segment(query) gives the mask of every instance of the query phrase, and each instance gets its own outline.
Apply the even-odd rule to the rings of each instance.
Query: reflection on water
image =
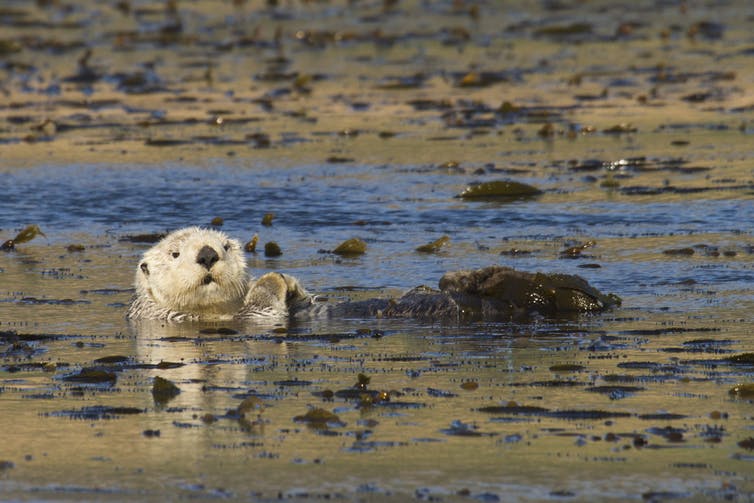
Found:
[[[729,393],[734,385],[752,383],[754,246],[751,120],[751,8],[741,3],[707,6],[650,2],[606,9],[601,3],[402,2],[191,2],[174,11],[126,3],[13,2],[0,13],[2,66],[0,242],[33,222],[47,234],[0,256],[0,430],[7,432],[0,452],[1,499],[163,500],[167,498],[433,500],[753,499],[752,396]],[[134,237],[212,221],[222,217],[224,231],[241,240],[277,241],[284,253],[276,259],[249,253],[248,263],[255,276],[274,269],[296,275],[309,290],[332,300],[396,294],[420,284],[434,285],[445,271],[501,264],[524,270],[577,274],[625,301],[619,310],[575,319],[465,325],[372,319],[297,320],[286,326],[245,323],[202,324],[128,323],[124,318],[138,256],[149,246]],[[527,201],[467,201],[455,197],[470,183],[512,178],[541,188],[543,194]],[[327,252],[352,236],[367,241],[367,254],[346,260]],[[339,416],[326,427],[294,420],[317,407]],[[154,400],[154,377],[172,381],[181,392],[168,401]],[[451,241],[436,254],[415,251],[445,234]],[[562,251],[592,241],[577,257],[564,258]],[[259,223],[267,212],[276,213],[271,227]],[[241,421],[240,404],[254,405]]]
[[[610,493],[618,498],[659,491],[715,498],[748,490],[750,455],[736,444],[747,438],[750,403],[729,398],[727,390],[748,372],[725,361],[726,356],[747,348],[746,322],[659,322],[649,313],[628,312],[566,324],[489,324],[466,327],[366,323],[340,324],[336,331],[282,335],[281,327],[144,323],[131,325],[122,336],[43,336],[8,346],[4,359],[3,426],[14,431],[4,450],[12,456],[12,495],[31,490],[42,497],[71,492],[98,499],[102,480],[112,480],[105,492],[118,499],[136,494],[156,496],[166,490],[188,496],[274,497],[302,492],[329,498],[355,493],[457,495],[467,491],[540,499],[568,492],[587,499]],[[293,421],[314,406],[335,412],[344,424],[317,428]],[[151,391],[154,376],[170,379],[182,392],[167,403],[154,401]],[[388,392],[390,401],[371,404],[353,389],[361,372],[370,378],[368,389]],[[118,375],[116,382],[96,383],[68,380],[90,366]],[[237,407],[251,395],[263,404],[249,425],[238,420]],[[727,472],[725,485],[720,485],[719,471]],[[32,364],[53,361],[57,368]]]

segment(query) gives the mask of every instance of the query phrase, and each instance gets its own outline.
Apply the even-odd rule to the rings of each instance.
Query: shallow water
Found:
[[[12,1],[0,15],[3,58],[0,112],[0,242],[11,238],[27,224],[38,224],[46,234],[0,256],[0,429],[9,433],[0,449],[0,495],[3,499],[106,500],[222,499],[617,500],[750,500],[754,497],[753,398],[728,394],[736,384],[753,383],[752,366],[728,359],[754,349],[754,234],[752,8],[736,1],[709,7],[648,3],[628,8],[600,2],[532,5],[405,1],[385,10],[382,3],[285,3],[277,8],[198,2],[179,6],[180,30],[164,7],[135,4],[126,15],[97,2],[39,8]],[[244,242],[253,236],[280,244],[283,256],[247,255],[255,276],[274,269],[296,275],[309,290],[334,299],[396,294],[419,284],[434,285],[445,271],[501,264],[524,270],[580,274],[600,289],[623,297],[622,308],[574,319],[466,324],[351,319],[298,321],[289,325],[129,323],[124,318],[137,258],[150,245],[133,239],[222,217],[222,230]],[[511,179],[537,186],[543,195],[521,200],[466,201],[455,197],[471,182]],[[326,252],[352,236],[368,243],[366,255],[346,260]],[[295,420],[314,406],[336,413],[340,421],[319,429]],[[369,390],[389,392],[390,401],[371,404],[352,391],[360,373],[370,377]],[[173,381],[182,392],[167,403],[155,402],[151,390],[156,375]],[[265,403],[248,421],[240,421],[235,410],[250,395]],[[452,241],[434,255],[414,251],[445,234]],[[594,240],[577,259],[560,258],[563,249]],[[88,63],[76,65],[86,46],[93,49]],[[276,214],[271,228],[259,223],[268,211]],[[82,377],[81,370],[94,367],[105,373]]]

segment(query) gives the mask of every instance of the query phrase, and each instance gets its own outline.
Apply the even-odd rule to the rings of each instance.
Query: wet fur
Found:
[[[256,280],[249,277],[246,268],[246,262],[240,243],[219,231],[192,227],[172,232],[144,254],[136,270],[135,279],[136,293],[126,317],[133,319],[196,320],[215,320],[262,317],[288,317],[289,306],[306,304],[310,297],[293,276],[277,273],[268,273]],[[197,262],[197,255],[204,246],[209,246],[218,254],[217,260],[209,269]]]

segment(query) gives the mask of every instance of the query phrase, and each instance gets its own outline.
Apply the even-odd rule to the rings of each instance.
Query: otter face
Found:
[[[218,231],[193,227],[173,232],[144,254],[136,272],[136,292],[139,297],[143,296],[154,302],[158,308],[203,317],[216,317],[231,316],[242,307],[248,287],[245,259],[239,242]]]

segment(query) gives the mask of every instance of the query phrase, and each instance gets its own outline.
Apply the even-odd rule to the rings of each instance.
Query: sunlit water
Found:
[[[218,74],[213,86],[190,81],[199,45],[177,45],[183,65],[167,57],[156,66],[171,89],[129,94],[104,77],[84,90],[70,84],[58,98],[45,85],[75,71],[75,57],[39,65],[37,85],[10,69],[1,158],[0,242],[11,238],[27,224],[38,224],[46,234],[0,255],[0,426],[0,499],[164,500],[181,498],[264,500],[293,497],[308,499],[578,500],[751,499],[754,493],[753,398],[728,394],[735,385],[754,381],[751,364],[733,364],[728,358],[754,349],[754,221],[751,120],[751,37],[743,22],[750,10],[729,6],[718,13],[727,37],[691,39],[676,29],[664,43],[656,32],[679,21],[673,8],[635,28],[641,37],[613,40],[615,19],[596,8],[586,16],[596,31],[578,43],[532,37],[533,27],[499,36],[494,20],[563,25],[577,15],[517,7],[476,21],[444,8],[404,4],[425,14],[421,26],[469,25],[471,40],[459,45],[436,27],[421,36],[395,20],[395,32],[413,34],[389,49],[376,39],[324,47],[287,47],[300,72],[324,72],[311,95],[273,94],[274,111],[262,113],[253,100],[279,86],[234,69],[243,61],[252,73],[276,51],[261,47],[255,54],[218,48],[236,29],[216,20],[197,2],[191,22],[207,27]],[[149,247],[132,236],[209,223],[221,216],[223,231],[240,240],[277,241],[284,255],[247,254],[253,275],[275,270],[294,274],[312,292],[334,299],[391,295],[420,284],[434,285],[445,271],[501,264],[524,270],[579,274],[601,290],[622,296],[622,308],[576,319],[464,324],[362,319],[325,319],[278,325],[128,323],[124,317],[138,257]],[[471,182],[510,178],[535,185],[545,192],[536,198],[511,201],[466,201],[455,197]],[[508,61],[522,73],[499,84],[464,89],[437,68],[460,72],[477,61]],[[520,106],[545,106],[559,134],[541,134],[545,120],[532,113],[508,117],[481,109],[479,102],[496,108],[504,98]],[[115,66],[140,60],[138,47],[110,54],[107,34],[93,34],[103,59]],[[23,137],[46,117],[81,128],[34,140]],[[327,252],[352,236],[368,242],[366,255],[345,260]],[[336,413],[340,421],[317,429],[295,419],[315,406]],[[370,405],[352,391],[361,373],[370,378],[369,390],[389,392],[390,401]],[[417,89],[384,90],[378,86],[415,74],[411,62],[430,75]],[[154,400],[151,389],[156,375],[173,381],[182,392],[165,404]],[[85,94],[114,97],[118,103],[99,110],[90,104],[85,119],[71,102]],[[406,105],[414,98],[449,99],[457,123],[437,111]],[[681,58],[667,70],[686,79],[657,84],[652,66],[668,54]],[[252,421],[239,421],[236,409],[250,395],[265,403]],[[339,20],[335,7],[319,9],[311,22],[326,26]],[[414,251],[445,234],[451,243],[433,255]],[[106,382],[76,381],[83,368],[109,372]],[[164,117],[201,117],[195,122],[143,125],[140,120]],[[299,10],[277,21],[290,30],[310,18]],[[609,87],[610,100],[585,100],[571,95]],[[578,259],[561,259],[561,250],[593,240]],[[259,114],[259,121],[210,125],[208,117],[247,118]],[[246,135],[269,132],[271,148],[256,148]],[[661,94],[642,107],[634,96],[659,85]],[[357,27],[373,28],[364,11],[346,11]],[[630,121],[638,131],[613,135],[600,131]],[[735,80],[713,79],[708,72],[736,69]],[[579,71],[587,75],[581,88],[562,84]],[[682,98],[703,90],[714,95],[700,104]],[[569,127],[590,125],[598,132],[568,136]],[[156,41],[140,41],[159,55],[168,50]],[[259,223],[270,211],[276,215],[270,228]],[[149,145],[149,138],[186,142]],[[463,120],[490,120],[476,127]]]

